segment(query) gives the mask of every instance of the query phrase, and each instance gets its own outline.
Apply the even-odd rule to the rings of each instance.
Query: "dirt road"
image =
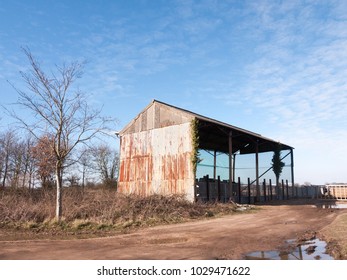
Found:
[[[76,259],[80,260],[87,259],[143,259],[235,259],[242,259],[245,253],[253,251],[268,250],[273,250],[284,245],[285,240],[297,238],[307,231],[318,231],[333,221],[338,214],[346,211],[341,209],[320,209],[308,204],[301,205],[302,202],[296,205],[272,205],[260,206],[261,210],[250,213],[236,214],[219,218],[143,229],[130,234],[124,234],[110,237],[78,240],[46,240],[18,241],[0,241],[0,259],[14,260],[19,259]]]

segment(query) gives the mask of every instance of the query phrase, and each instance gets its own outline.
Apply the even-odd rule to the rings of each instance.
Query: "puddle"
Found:
[[[347,204],[331,204],[328,203],[324,204],[317,204],[316,206],[317,208],[328,209],[347,209]]]
[[[289,248],[288,250],[278,251],[260,251],[252,252],[246,255],[244,259],[249,260],[333,260],[334,258],[328,254],[325,253],[326,249],[326,242],[318,239],[312,239],[303,244],[297,246],[293,248]],[[294,246],[295,240],[287,240],[288,245],[293,244]]]

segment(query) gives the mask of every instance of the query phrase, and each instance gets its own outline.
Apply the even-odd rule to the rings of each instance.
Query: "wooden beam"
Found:
[[[236,159],[236,154],[233,154],[233,178],[235,179],[236,178],[235,173]]]
[[[256,183],[257,201],[260,202],[260,194],[259,177],[259,142],[257,139],[256,144],[256,151],[255,155],[256,165]]]
[[[233,148],[232,137],[232,130],[231,132],[230,130],[228,139],[229,149],[229,184],[231,192],[232,192],[231,195],[233,195],[233,158],[232,160],[233,155],[232,148]]]
[[[290,152],[291,156],[291,176],[292,186],[293,198],[294,196],[294,160],[293,149],[291,149],[291,154]]]
[[[217,152],[218,151],[214,150],[214,164],[213,177],[215,181],[216,179],[216,164]]]

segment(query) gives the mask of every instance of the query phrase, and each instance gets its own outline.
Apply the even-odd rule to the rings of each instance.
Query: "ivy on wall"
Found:
[[[199,136],[198,132],[199,122],[195,117],[191,122],[191,130],[192,148],[192,154],[191,159],[193,167],[194,177],[196,177],[197,164],[200,162],[199,153]]]

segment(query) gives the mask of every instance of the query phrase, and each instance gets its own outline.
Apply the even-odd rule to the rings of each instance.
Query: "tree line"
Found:
[[[23,140],[16,139],[16,133],[9,131],[2,134],[3,141],[2,150],[1,177],[4,188],[7,184],[18,186],[19,182],[30,182],[30,187],[35,186],[31,183],[38,176],[43,186],[54,183],[56,190],[56,217],[59,221],[62,215],[63,192],[64,180],[68,179],[67,173],[70,175],[70,183],[77,183],[77,177],[70,172],[77,163],[82,166],[83,174],[82,185],[84,185],[88,168],[88,154],[94,158],[93,163],[97,163],[95,168],[99,173],[103,181],[109,183],[116,178],[117,160],[113,160],[115,154],[105,146],[86,148],[91,142],[103,134],[108,136],[114,124],[114,119],[102,116],[101,108],[93,108],[88,99],[88,94],[84,93],[74,83],[82,76],[85,63],[77,61],[57,65],[49,72],[45,71],[28,47],[23,47],[22,50],[28,61],[29,66],[28,70],[19,72],[23,86],[19,88],[13,82],[8,81],[19,96],[13,108],[1,107],[30,135]],[[11,147],[21,144],[27,152],[18,153],[18,149]],[[111,166],[105,167],[107,156],[112,162]],[[33,169],[26,172],[25,162]],[[23,111],[26,115],[20,114]]]
[[[22,135],[14,130],[8,129],[9,130],[0,132],[0,188],[25,188],[29,189],[42,188],[46,189],[55,187],[56,183],[55,172],[55,156],[51,149],[49,144],[53,137],[48,135],[43,135],[37,140],[29,134]],[[76,149],[71,155],[69,159],[70,163],[64,171],[63,184],[65,186],[81,187],[101,185],[108,187],[116,188],[117,184],[118,168],[119,155],[116,149],[105,143],[95,143],[81,149]]]

